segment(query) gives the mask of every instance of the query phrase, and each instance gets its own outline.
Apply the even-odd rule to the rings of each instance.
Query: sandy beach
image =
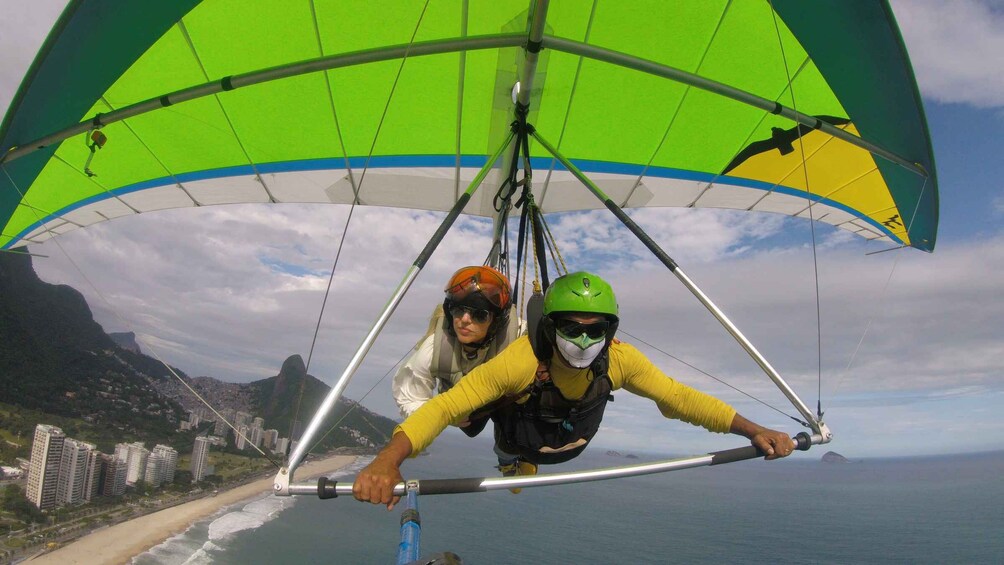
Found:
[[[86,564],[90,565],[127,563],[135,556],[186,530],[195,522],[211,515],[224,507],[272,491],[273,479],[269,477],[222,492],[217,495],[195,500],[96,531],[52,552],[31,560],[31,564]],[[307,463],[294,473],[297,482],[330,473],[352,463],[357,457],[341,455]]]

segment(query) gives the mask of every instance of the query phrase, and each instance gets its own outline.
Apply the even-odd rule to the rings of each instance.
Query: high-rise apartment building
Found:
[[[101,480],[104,464],[101,453],[95,449],[92,449],[88,456],[87,468],[84,487],[84,500],[90,502],[100,495]]]
[[[150,453],[142,442],[136,442],[128,445],[126,462],[128,467],[126,481],[127,485],[133,485],[137,482],[144,479],[146,471],[147,461]],[[115,452],[118,456],[118,445]]]
[[[65,435],[59,427],[39,423],[36,427],[32,448],[26,492],[27,499],[40,509],[45,510],[53,508],[57,505],[57,492],[60,466]]]
[[[237,449],[244,450],[247,446],[250,440],[249,433],[250,435],[250,428],[246,425],[239,425],[237,429],[235,441],[235,445]]]
[[[227,421],[222,419],[218,419],[215,423],[213,431],[214,435],[222,437],[226,437],[226,435],[230,429]]]
[[[235,412],[234,422],[235,426],[244,425],[250,425],[252,421],[252,414],[240,411]]]
[[[151,488],[158,488],[164,481],[165,461],[161,454],[152,451],[148,456],[143,479],[146,485]]]
[[[126,478],[128,469],[128,465],[126,461],[110,455],[100,454],[104,464],[100,493],[104,496],[120,496],[125,493],[126,485]]]
[[[263,432],[263,446],[265,449],[272,450],[276,447],[276,442],[278,438],[278,431],[274,429],[270,429]]]
[[[209,440],[204,436],[200,436],[195,438],[191,462],[192,482],[202,481],[206,477],[209,460],[208,462]]]
[[[80,504],[85,501],[85,489],[87,474],[87,469],[91,453],[96,451],[96,446],[92,444],[70,438],[65,438],[60,463],[56,494],[56,505]]]
[[[273,453],[280,454],[284,454],[288,451],[289,447],[289,438],[283,438],[278,438],[275,443],[275,447],[273,449]]]
[[[175,449],[169,446],[159,444],[154,447],[153,453],[159,454],[164,461],[163,477],[161,482],[172,483],[174,480],[177,467],[178,453]]]
[[[248,439],[251,444],[256,447],[260,447],[263,438],[264,430],[259,427],[252,427],[249,431],[249,435]]]

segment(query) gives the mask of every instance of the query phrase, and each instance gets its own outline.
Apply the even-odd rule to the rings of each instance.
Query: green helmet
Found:
[[[549,316],[554,313],[563,312],[577,312],[601,314],[616,322],[618,318],[618,308],[614,293],[610,285],[600,277],[584,271],[579,271],[561,276],[552,282],[544,295],[543,316]]]

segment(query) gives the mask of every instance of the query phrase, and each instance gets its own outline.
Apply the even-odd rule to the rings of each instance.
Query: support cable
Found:
[[[309,375],[309,370],[323,318],[340,257],[354,211],[359,201],[359,196],[367,170],[378,140],[379,135],[405,64],[407,60],[410,47],[414,42],[430,1],[426,0],[401,61],[396,74],[386,101],[361,173],[358,184],[353,184],[354,197],[338,244],[336,253],[317,318],[310,347],[305,365],[305,373]],[[301,384],[293,419],[291,421],[291,427],[290,438],[295,430],[295,425],[298,420],[307,379],[305,378]]]
[[[808,171],[807,159],[802,127],[795,127],[800,153],[809,217],[809,223],[812,249],[816,322],[817,348],[817,398],[816,417],[821,420],[823,415],[822,404],[822,335],[818,259],[814,212],[814,204]],[[778,22],[777,14],[773,7],[773,0],[770,1],[772,17],[785,73],[793,111],[797,113],[798,109],[794,90],[793,79],[788,64]]]
[[[858,353],[876,318],[885,313],[887,301],[887,293],[902,254],[897,253],[892,266],[884,284],[878,300],[880,307],[880,312],[875,313],[869,318],[865,328],[842,374],[830,394],[835,394],[850,373],[850,369],[856,359]],[[920,196],[922,198],[927,186],[927,179],[925,179]],[[911,224],[916,216],[916,208],[915,208]],[[910,226],[906,227],[909,232]],[[904,249],[902,247],[895,249]],[[918,199],[918,207],[920,200]]]
[[[623,327],[618,327],[617,333],[626,335],[636,341],[643,344],[664,355],[690,368],[748,398],[798,423],[804,427],[810,427],[808,423],[803,420],[793,416],[756,396],[749,393],[710,373],[678,357],[629,332],[625,331]]]
[[[585,174],[537,132],[531,131],[532,135],[546,150],[557,158],[568,171],[572,174],[624,224],[687,288],[723,326],[761,368],[788,399],[796,409],[809,423],[815,433],[821,437],[824,443],[832,440],[832,435],[824,423],[816,419],[812,412],[750,341],[708,297],[651,238]]]

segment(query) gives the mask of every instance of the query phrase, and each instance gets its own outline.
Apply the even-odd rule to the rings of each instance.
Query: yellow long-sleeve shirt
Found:
[[[515,394],[524,390],[532,383],[538,364],[531,347],[528,337],[524,336],[510,345],[495,358],[470,372],[448,391],[430,400],[403,422],[397,429],[404,432],[411,442],[414,456],[426,449],[450,422],[468,414],[507,394]],[[720,433],[728,432],[736,411],[729,405],[713,397],[674,380],[664,374],[633,346],[622,342],[610,345],[608,374],[614,390],[623,388],[635,394],[652,399],[665,417],[681,420]],[[557,358],[550,363],[550,374],[552,381],[566,398],[573,399],[581,398],[586,392],[589,382],[587,378],[588,369],[575,369],[567,367]]]

